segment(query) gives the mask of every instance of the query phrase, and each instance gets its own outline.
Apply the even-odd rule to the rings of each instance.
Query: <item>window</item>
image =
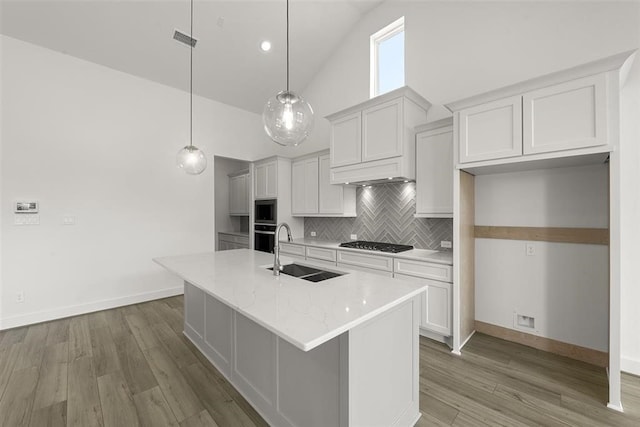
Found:
[[[404,66],[404,16],[397,20],[374,34],[370,38],[370,47],[371,51],[370,66],[370,96],[373,97],[390,91],[405,85]]]

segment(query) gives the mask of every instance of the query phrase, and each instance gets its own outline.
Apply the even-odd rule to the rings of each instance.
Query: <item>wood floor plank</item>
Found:
[[[170,305],[168,304],[167,300],[161,300],[157,301],[153,301],[150,303],[153,307],[156,310],[160,313],[164,320],[171,328],[176,334],[182,334],[184,327],[184,323],[183,316],[180,311],[176,310]]]
[[[44,350],[43,344],[46,340],[48,332],[48,325],[45,323],[30,326],[22,343],[22,351],[13,370],[19,370],[34,367],[39,368],[41,364]]]
[[[91,356],[85,356],[73,360],[69,362],[68,371],[68,391],[67,412],[68,424],[71,426],[81,426],[86,427],[103,426],[103,420],[98,391],[97,382],[93,365],[93,361]]]
[[[48,346],[56,344],[63,342],[68,342],[69,338],[69,332],[70,318],[62,319],[50,322],[49,326],[49,330],[46,341],[45,345]]]
[[[421,412],[421,416],[417,423],[416,423],[414,427],[439,427],[450,426],[451,424],[442,421],[426,412]]]
[[[115,372],[120,370],[120,366],[116,347],[111,335],[110,329],[107,327],[102,327],[90,330],[90,335],[91,339],[93,359],[95,372],[97,377],[100,377],[109,373]]]
[[[126,382],[131,392],[135,394],[148,390],[159,385],[152,372],[147,361],[139,347],[133,335],[129,335],[122,338],[118,343],[116,348],[122,375]]]
[[[42,364],[40,370],[38,382],[35,395],[34,410],[36,410],[56,404],[67,400],[68,347],[68,342],[63,342],[45,347]]]
[[[220,427],[213,419],[207,410],[203,410],[203,411],[184,420],[180,423],[180,427]]]
[[[29,427],[67,427],[67,418],[66,414],[67,406],[67,401],[62,401],[46,407],[35,410],[32,413]]]
[[[186,374],[189,380],[189,384],[202,399],[203,403],[210,414],[217,423],[222,426],[232,425],[235,426],[255,426],[255,423],[249,417],[226,392],[219,387],[218,380],[199,363],[186,367]]]
[[[29,425],[35,390],[38,378],[38,368],[34,367],[31,367],[20,370],[14,370],[10,378],[3,396],[0,402],[0,426],[25,426]]]
[[[146,350],[152,348],[161,346],[161,344],[152,330],[150,326],[142,314],[142,313],[138,314],[129,314],[125,316],[127,322],[133,335],[134,335],[139,346],[142,350]]]
[[[425,413],[447,425],[451,425],[460,411],[437,398],[434,397],[427,394],[420,394],[419,405],[421,413]]]
[[[146,358],[153,373],[177,420],[181,421],[205,409],[199,399],[191,384],[187,382],[180,369],[166,352],[161,348],[156,347],[142,351]]]
[[[153,325],[152,329],[163,347],[173,359],[179,367],[183,368],[198,362],[198,360],[190,349],[189,349],[175,332],[166,322],[160,322]]]
[[[21,347],[22,343],[16,343],[9,347],[0,350],[0,399],[2,398],[5,391],[19,355],[22,351]]]
[[[104,422],[105,427],[119,427],[123,426],[132,427],[140,426],[133,398],[130,391],[121,375],[117,372],[113,372],[97,378],[101,405]]]
[[[69,360],[70,362],[76,359],[93,355],[92,350],[89,325],[87,316],[82,316],[74,317],[70,320],[69,331]]]
[[[108,321],[104,311],[97,311],[99,312],[94,312],[87,315],[87,318],[90,330],[96,329],[107,328],[108,326]]]
[[[178,423],[169,405],[159,387],[155,387],[135,395],[134,396],[134,401],[140,421],[141,427],[178,427]]]
[[[2,339],[0,342],[0,349],[8,348],[15,344],[22,343],[26,335],[29,327],[21,327],[19,328],[15,328],[4,331]]]
[[[107,319],[108,325],[113,339],[116,344],[128,337],[133,335],[129,326],[125,318],[124,310],[120,308],[116,309],[108,310],[104,312]]]

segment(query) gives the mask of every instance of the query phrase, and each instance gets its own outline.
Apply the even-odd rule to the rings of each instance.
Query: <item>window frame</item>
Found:
[[[379,74],[378,51],[379,46],[381,43],[398,34],[405,31],[405,17],[403,16],[378,31],[370,36],[370,98],[373,98],[379,95]],[[403,61],[405,61],[405,47],[403,42]],[[403,76],[403,80],[406,81],[405,76]],[[405,42],[406,40],[406,33],[405,35]]]

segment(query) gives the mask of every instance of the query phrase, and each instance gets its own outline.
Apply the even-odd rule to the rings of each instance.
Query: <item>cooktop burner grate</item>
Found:
[[[412,250],[414,246],[408,245],[403,245],[380,242],[362,241],[354,241],[342,243],[338,246],[348,248],[359,249],[393,253],[397,253]]]

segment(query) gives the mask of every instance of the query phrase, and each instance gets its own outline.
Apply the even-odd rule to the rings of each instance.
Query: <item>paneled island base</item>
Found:
[[[312,427],[345,426],[413,426],[420,417],[418,401],[419,389],[419,296],[414,297],[378,315],[307,351],[303,351],[196,286],[185,281],[185,317],[184,334],[250,403],[271,426]]]

